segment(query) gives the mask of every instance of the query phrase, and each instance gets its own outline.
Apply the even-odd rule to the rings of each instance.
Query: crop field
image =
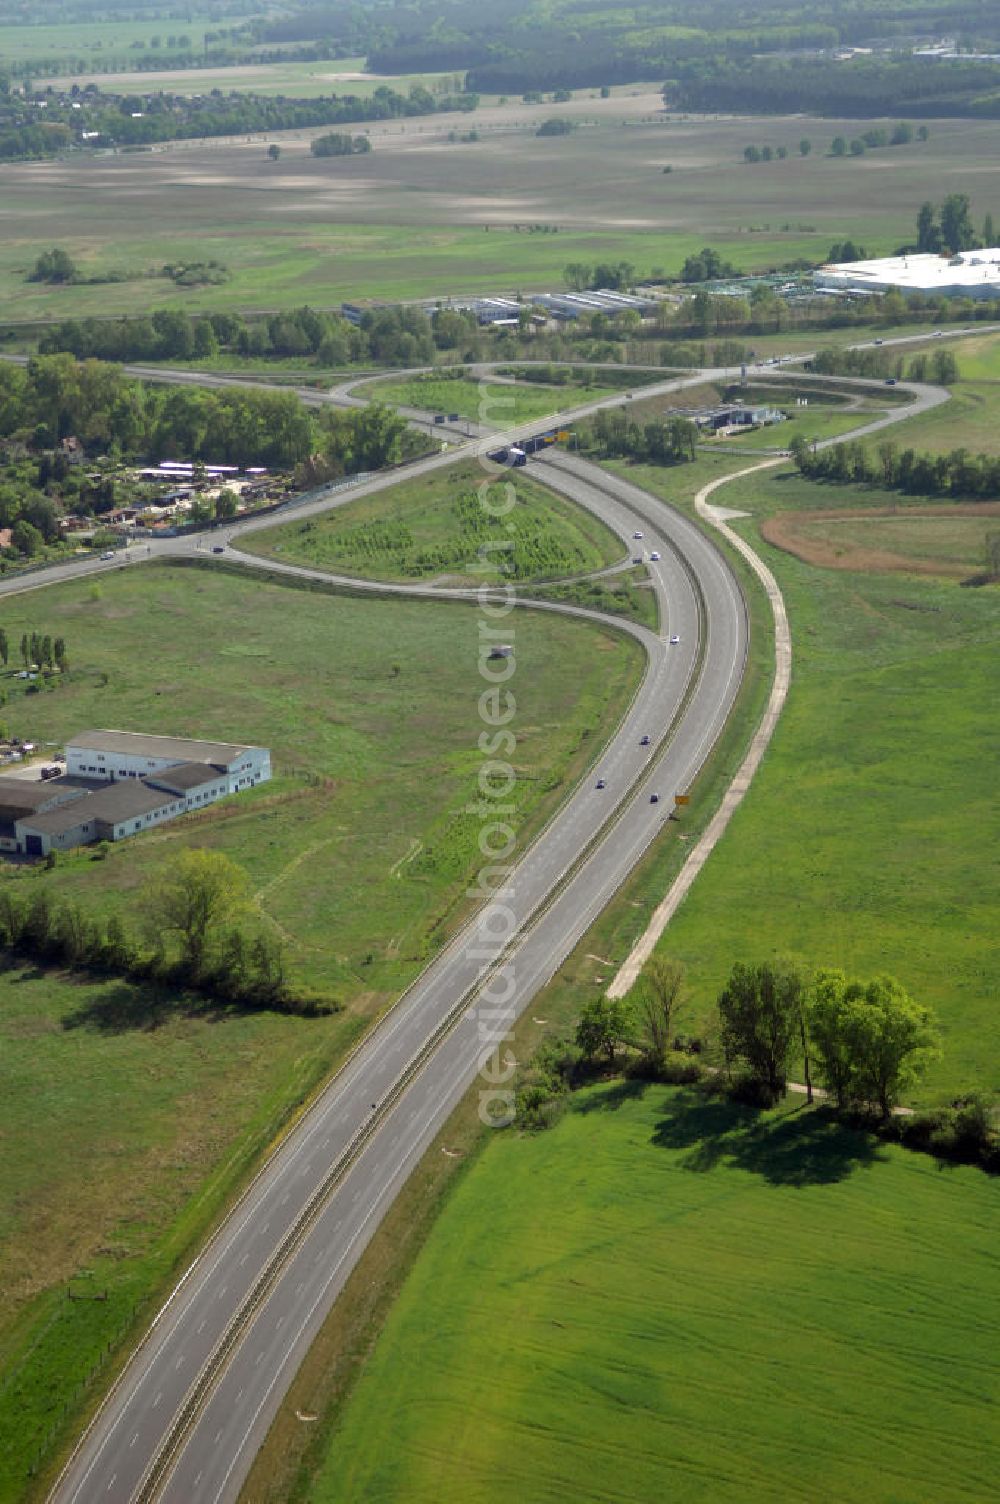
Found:
[[[82,58],[88,51],[104,62],[121,57],[136,57],[135,43],[144,43],[143,52],[147,54],[154,37],[159,37],[164,48],[170,35],[186,35],[190,39],[192,53],[204,47],[204,31],[213,29],[218,23],[209,16],[192,13],[173,20],[117,20],[38,25],[0,25],[0,63],[15,71],[22,60],[39,60],[51,56],[55,67],[70,58]],[[100,84],[105,80],[113,87],[114,75],[93,75]]]
[[[984,570],[987,536],[999,528],[1000,503],[898,510],[891,513],[863,511],[782,512],[768,519],[763,528],[766,539],[811,564],[825,568],[890,571],[936,575],[962,580]]]
[[[216,258],[231,267],[230,283],[174,296],[184,307],[281,307],[309,301],[322,307],[363,295],[392,298],[486,290],[506,292],[560,285],[567,262],[628,259],[641,271],[678,272],[685,256],[709,243],[746,271],[799,257],[821,259],[847,230],[873,251],[885,251],[912,236],[914,212],[931,180],[948,181],[959,169],[978,218],[991,203],[1000,122],[934,122],[929,142],[849,160],[829,159],[819,148],[838,131],[853,135],[857,122],[810,122],[814,154],[750,167],[742,162],[743,144],[766,135],[795,144],[805,129],[800,118],[760,121],[653,118],[658,96],[648,93],[552,106],[507,105],[464,115],[374,124],[372,152],[361,158],[314,159],[307,150],[312,132],[284,134],[280,161],[267,161],[265,139],[183,144],[159,150],[0,168],[6,239],[0,255],[0,300],[20,317],[132,311],[150,306],[148,281],[52,288],[25,285],[24,276],[41,248],[64,244],[88,274],[117,267],[137,274],[168,261]],[[534,135],[545,114],[575,111],[598,120],[561,139]],[[479,142],[448,142],[448,132],[476,127]]]
[[[356,390],[356,395],[366,396],[397,406],[413,407],[436,413],[456,413],[463,419],[483,422],[496,429],[503,429],[514,423],[531,421],[551,413],[565,411],[605,396],[614,396],[617,388],[577,385],[548,386],[536,383],[492,383],[460,378],[435,378],[418,377],[407,380],[371,382]]]
[[[733,961],[784,953],[808,965],[836,965],[864,975],[887,970],[936,1011],[944,1029],[944,1054],[914,1099],[933,1102],[974,1086],[1000,1094],[1000,1027],[994,1003],[1000,984],[993,918],[1000,900],[994,768],[1000,595],[996,587],[965,591],[952,579],[814,567],[763,542],[760,551],[778,577],[789,612],[795,653],[791,693],[765,761],[731,826],[663,938],[662,947],[687,966],[692,992],[684,1027],[703,1028]],[[832,509],[891,511],[900,499],[872,489],[812,484],[790,470],[777,470],[738,482],[715,499],[753,514],[734,525],[759,546],[759,523],[790,511],[822,517]],[[636,466],[632,478],[677,501],[672,472]],[[921,528],[920,545],[927,559],[935,533]]]
[[[901,1149],[883,1147],[804,1108],[763,1116],[665,1088],[611,1084],[581,1091],[557,1126],[537,1136],[496,1135],[456,1184],[391,1311],[365,1370],[328,1437],[322,1469],[303,1496],[318,1504],[340,1499],[495,1501],[500,1490],[542,1504],[565,1500],[792,1501],[806,1497],[888,1504],[908,1497],[978,1504],[992,1492],[1000,1442],[992,1417],[1000,1306],[993,1184],[974,1168],[941,1169]]]
[[[404,91],[417,82],[430,88],[441,75],[429,74],[384,78],[367,72],[363,56],[310,62],[245,63],[227,66],[128,71],[116,71],[112,74],[79,72],[55,76],[43,82],[62,89],[94,83],[104,92],[162,91],[184,96],[207,93],[214,89],[251,93],[262,96],[281,95],[299,98],[345,94],[366,97],[383,82]],[[165,33],[165,23],[158,23],[156,30],[162,37]],[[171,23],[170,33],[178,29]]]
[[[465,606],[352,599],[300,591],[223,572],[150,566],[87,584],[57,586],[5,602],[3,626],[12,640],[40,627],[65,636],[71,668],[67,684],[29,697],[18,680],[5,679],[7,723],[45,744],[91,725],[257,741],[272,748],[277,777],[259,789],[112,849],[104,862],[85,850],[62,858],[55,870],[7,867],[0,880],[22,897],[43,886],[97,915],[115,909],[141,933],[142,890],[166,855],[187,844],[222,850],[247,867],[260,920],[287,943],[292,974],[344,1004],[330,1019],[302,1020],[175,1005],[174,1000],[118,983],[80,983],[27,968],[0,976],[0,1048],[7,1072],[0,1113],[5,1153],[0,1175],[0,1364],[17,1382],[0,1392],[0,1436],[22,1469],[82,1379],[151,1288],[166,1277],[244,1168],[290,1110],[365,1026],[408,982],[461,914],[460,896],[475,865],[477,824],[461,813],[476,788],[479,678],[476,615]],[[639,668],[639,652],[615,632],[526,611],[512,625],[525,683],[518,682],[516,828],[525,841],[599,748],[631,693]],[[66,1280],[79,1295],[111,1291],[108,1302],[65,1299]],[[156,643],[155,666],[142,645]]]
[[[440,474],[411,481],[336,508],[323,517],[286,523],[250,536],[249,547],[256,553],[371,578],[390,580],[440,578],[451,584],[493,582],[504,577],[524,583],[587,573],[617,562],[624,557],[624,546],[601,522],[529,478],[509,472],[502,481],[493,480],[474,464],[455,466]],[[511,507],[509,485],[514,485],[514,503]]]

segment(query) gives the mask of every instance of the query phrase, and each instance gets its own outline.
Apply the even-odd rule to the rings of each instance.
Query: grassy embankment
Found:
[[[465,606],[349,600],[211,572],[151,568],[11,599],[3,610],[10,640],[33,628],[64,635],[72,668],[67,684],[31,697],[11,680],[5,719],[37,740],[59,742],[86,725],[256,740],[272,747],[278,776],[259,790],[114,849],[103,863],[84,853],[63,859],[54,871],[9,869],[3,880],[25,897],[41,885],[99,915],[117,909],[138,929],[141,888],[168,852],[188,843],[222,849],[248,867],[261,922],[286,939],[295,976],[340,998],[345,1010],[327,1019],[305,1020],[181,1008],[133,987],[69,982],[28,969],[9,972],[0,984],[0,1032],[10,1080],[1,1105],[4,1302],[0,1310],[0,1356],[8,1383],[0,1393],[0,1430],[8,1448],[0,1499],[21,1498],[26,1471],[50,1428],[82,1402],[76,1389],[126,1329],[138,1307],[167,1280],[291,1110],[414,973],[460,914],[457,900],[475,863],[475,829],[460,813],[476,784],[477,620]],[[638,669],[638,650],[601,629],[525,612],[514,627],[525,684],[519,686],[517,821],[525,840],[588,762],[631,692]],[[107,1300],[66,1300],[67,1281],[77,1295],[108,1293]]]
[[[497,1135],[457,1185],[407,1281],[326,1452],[319,1476],[297,1496],[318,1504],[341,1498],[494,1500],[499,1486],[531,1500],[793,1500],[804,1495],[885,1503],[909,1496],[976,1502],[988,1496],[1000,1457],[990,1377],[1000,1323],[992,1182],[972,1168],[941,1172],[928,1161],[834,1125],[803,1107],[762,1116],[665,1088],[607,1085],[582,1091],[557,1126],[542,1136]]]

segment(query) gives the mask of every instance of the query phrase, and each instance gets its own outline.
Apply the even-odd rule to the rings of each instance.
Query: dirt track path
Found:
[[[609,998],[621,998],[631,989],[667,926],[726,829],[733,814],[742,801],[766,751],[785,702],[791,678],[792,654],[791,635],[784,601],[774,575],[746,541],[729,526],[725,518],[734,514],[709,502],[708,498],[723,486],[761,470],[788,463],[783,457],[773,458],[718,479],[703,487],[694,498],[695,510],[741,554],[761,582],[771,604],[775,635],[775,675],[764,716],[756,729],[744,761],[729,786],[720,805],[653,914],[648,925],[631,950],[607,989]]]

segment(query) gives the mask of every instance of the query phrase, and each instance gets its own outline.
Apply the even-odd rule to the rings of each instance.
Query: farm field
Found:
[[[479,465],[457,465],[431,478],[405,481],[390,489],[337,507],[321,518],[289,522],[251,535],[246,546],[255,553],[376,579],[399,580],[439,578],[452,585],[482,583],[507,578],[526,583],[588,573],[622,560],[625,546],[600,521],[530,478],[509,472],[485,494],[480,489],[492,480]],[[515,505],[509,508],[509,485],[515,486]],[[480,549],[492,550],[481,558]]]
[[[347,94],[366,99],[381,84],[404,92],[417,83],[433,90],[441,81],[451,87],[455,74],[374,75],[368,72],[363,56],[308,63],[300,62],[247,63],[193,68],[167,68],[157,71],[73,72],[42,81],[62,89],[94,83],[104,92],[167,92],[184,96],[204,94],[214,90],[245,92],[263,96],[282,95],[298,98]],[[159,23],[158,31],[163,36],[166,23]]]
[[[789,511],[822,517],[831,510],[890,510],[899,499],[873,489],[813,484],[781,468],[735,483],[717,499],[752,515],[733,524],[758,547],[778,578],[789,611],[795,656],[791,692],[765,761],[721,843],[664,936],[663,948],[687,966],[692,992],[684,1027],[702,1029],[733,961],[747,958],[747,936],[753,935],[753,957],[788,953],[806,964],[836,965],[861,974],[889,971],[938,1014],[944,1032],[944,1054],[913,1099],[936,1102],[973,1086],[1000,1095],[1000,1028],[992,1001],[1000,984],[992,918],[1000,898],[993,768],[1000,602],[996,587],[965,591],[954,579],[816,568],[759,540],[760,523]],[[631,477],[675,501],[679,499],[672,473],[634,466]],[[925,559],[933,536],[925,529],[920,536]]]
[[[783,512],[771,517],[763,527],[767,539],[814,566],[841,569],[874,569],[935,575],[964,581],[984,569],[987,536],[998,528],[999,503],[962,506],[901,508],[889,513],[862,511]]]
[[[99,916],[116,908],[137,931],[141,891],[166,853],[190,844],[222,850],[248,867],[257,910],[267,927],[287,941],[292,975],[342,1002],[342,1012],[315,1021],[190,1006],[117,982],[85,984],[27,968],[0,975],[0,1048],[7,1073],[0,1114],[5,1153],[0,1175],[1,1363],[10,1384],[0,1392],[0,1434],[19,1478],[74,1390],[151,1290],[164,1280],[283,1118],[412,976],[460,915],[459,898],[477,858],[475,821],[462,816],[477,774],[478,635],[475,615],[464,606],[358,600],[298,591],[226,573],[153,566],[86,583],[6,601],[3,624],[10,637],[40,625],[65,636],[72,665],[69,682],[53,692],[23,697],[17,681],[5,680],[7,722],[53,743],[90,724],[257,741],[273,749],[277,777],[256,791],[113,849],[103,862],[86,851],[62,858],[55,870],[6,868],[3,889],[27,898],[41,886]],[[518,662],[529,667],[518,701],[514,824],[524,842],[558,800],[566,778],[579,776],[628,699],[640,667],[638,650],[611,631],[526,611],[517,617]],[[108,1288],[108,1301],[66,1301],[66,1281],[79,1295]],[[0,1500],[21,1495],[0,1471]],[[155,670],[135,645],[157,643]]]
[[[0,167],[7,230],[0,258],[0,300],[23,318],[131,311],[149,306],[146,281],[50,288],[25,285],[24,275],[41,249],[63,243],[88,274],[119,266],[137,274],[168,261],[217,258],[233,271],[230,283],[177,295],[187,309],[332,305],[344,298],[436,296],[481,290],[512,292],[560,285],[566,263],[629,260],[640,270],[677,273],[685,257],[708,243],[745,271],[804,257],[820,261],[847,227],[873,251],[887,251],[913,234],[913,209],[934,177],[944,182],[959,169],[977,215],[991,202],[1000,122],[935,122],[928,143],[844,161],[826,157],[819,148],[829,135],[856,133],[857,122],[811,122],[814,155],[746,167],[742,147],[762,130],[761,121],[623,118],[625,104],[655,109],[657,96],[496,108],[465,115],[373,124],[373,151],[362,158],[313,159],[308,148],[312,132],[283,134],[281,161],[267,161],[264,140],[187,143],[152,152]],[[544,115],[598,107],[608,106],[608,116],[563,138],[538,138],[534,132]],[[802,120],[767,120],[767,135],[798,142]],[[475,143],[449,143],[448,132],[474,126],[483,138]],[[594,228],[593,203],[601,203],[600,225]]]
[[[143,42],[145,53],[154,37],[160,37],[164,48],[170,35],[186,35],[190,39],[192,53],[203,48],[205,31],[213,29],[218,23],[209,16],[193,12],[172,20],[155,20],[123,19],[36,25],[0,25],[0,60],[14,70],[25,59],[40,60],[50,54],[57,65],[69,58],[82,58],[85,52],[94,52],[104,62],[120,57],[136,57],[133,43]],[[95,75],[99,81],[106,75]]]
[[[462,419],[487,422],[492,428],[503,429],[516,422],[526,422],[557,412],[565,411],[605,396],[614,396],[618,388],[578,385],[548,386],[536,383],[492,383],[460,378],[416,378],[406,380],[379,380],[357,388],[354,394],[386,402],[392,405],[413,407],[436,413],[457,413]]]
[[[803,1107],[765,1116],[664,1088],[613,1084],[582,1090],[554,1128],[537,1136],[495,1135],[453,1189],[392,1310],[357,1386],[329,1430],[320,1475],[300,1494],[316,1504],[345,1499],[495,1501],[499,1476],[515,1497],[549,1500],[785,1501],[809,1496],[881,1504],[915,1496],[976,1504],[989,1495],[1000,1454],[992,1418],[994,1357],[1000,1323],[993,1184],[973,1168],[942,1171],[927,1160],[834,1125]]]

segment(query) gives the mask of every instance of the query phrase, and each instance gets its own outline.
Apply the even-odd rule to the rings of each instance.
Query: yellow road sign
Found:
[[[556,433],[557,442],[568,442],[571,436],[570,430],[561,430]]]
[[[680,806],[689,804],[690,800],[690,795],[686,794],[675,794],[674,799],[675,806]]]

